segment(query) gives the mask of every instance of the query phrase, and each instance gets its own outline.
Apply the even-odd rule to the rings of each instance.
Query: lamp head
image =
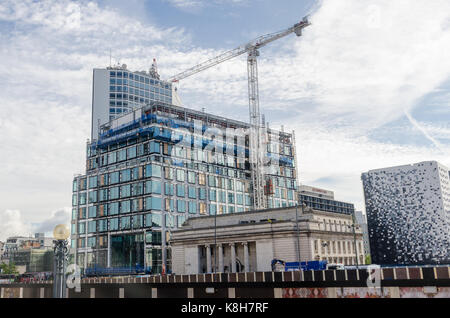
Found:
[[[64,224],[59,224],[54,228],[53,235],[56,240],[66,240],[69,236],[70,235],[68,226]]]

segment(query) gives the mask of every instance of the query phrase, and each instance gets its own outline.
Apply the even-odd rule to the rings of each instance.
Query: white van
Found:
[[[327,270],[339,270],[344,269],[344,265],[343,264],[335,263],[337,264],[333,263],[329,263],[328,265],[327,263]]]

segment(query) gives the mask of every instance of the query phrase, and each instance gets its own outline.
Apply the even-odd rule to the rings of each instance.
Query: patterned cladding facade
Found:
[[[373,263],[378,264],[441,264],[450,262],[450,254],[449,250],[450,238],[450,178],[448,168],[434,161],[428,161],[415,164],[374,170],[362,174],[363,185],[368,223],[371,254]]]

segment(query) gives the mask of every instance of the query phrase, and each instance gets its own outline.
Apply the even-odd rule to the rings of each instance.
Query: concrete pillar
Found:
[[[249,255],[248,246],[248,242],[244,242],[243,244],[244,250],[244,270],[245,272],[249,272]]]
[[[107,254],[107,266],[108,268],[111,267],[111,236],[108,232],[108,237]]]
[[[194,289],[192,288],[187,288],[188,294],[188,298],[194,298]]]
[[[274,288],[274,298],[282,298],[282,288]]]
[[[90,298],[95,298],[95,288],[90,288]]]
[[[235,245],[234,243],[230,243],[231,253],[231,272],[234,273],[236,272],[236,256]]]
[[[211,249],[210,245],[206,245],[206,257],[207,273],[211,273],[212,272],[211,267]]]
[[[223,248],[222,244],[219,244],[218,247],[219,265],[218,272],[224,272],[224,261],[223,252]]]

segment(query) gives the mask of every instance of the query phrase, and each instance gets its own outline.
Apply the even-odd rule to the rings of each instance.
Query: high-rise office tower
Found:
[[[139,71],[133,72],[127,69],[127,65],[117,66],[112,66],[102,69],[97,68],[93,70],[92,109],[91,140],[98,140],[99,127],[113,119],[117,118],[130,111],[144,106],[152,101],[157,101],[172,104],[172,83],[161,80],[154,63],[149,71]]]
[[[373,170],[362,174],[372,262],[378,264],[437,264],[450,262],[450,182],[449,169],[435,161],[428,161],[414,164]]]

